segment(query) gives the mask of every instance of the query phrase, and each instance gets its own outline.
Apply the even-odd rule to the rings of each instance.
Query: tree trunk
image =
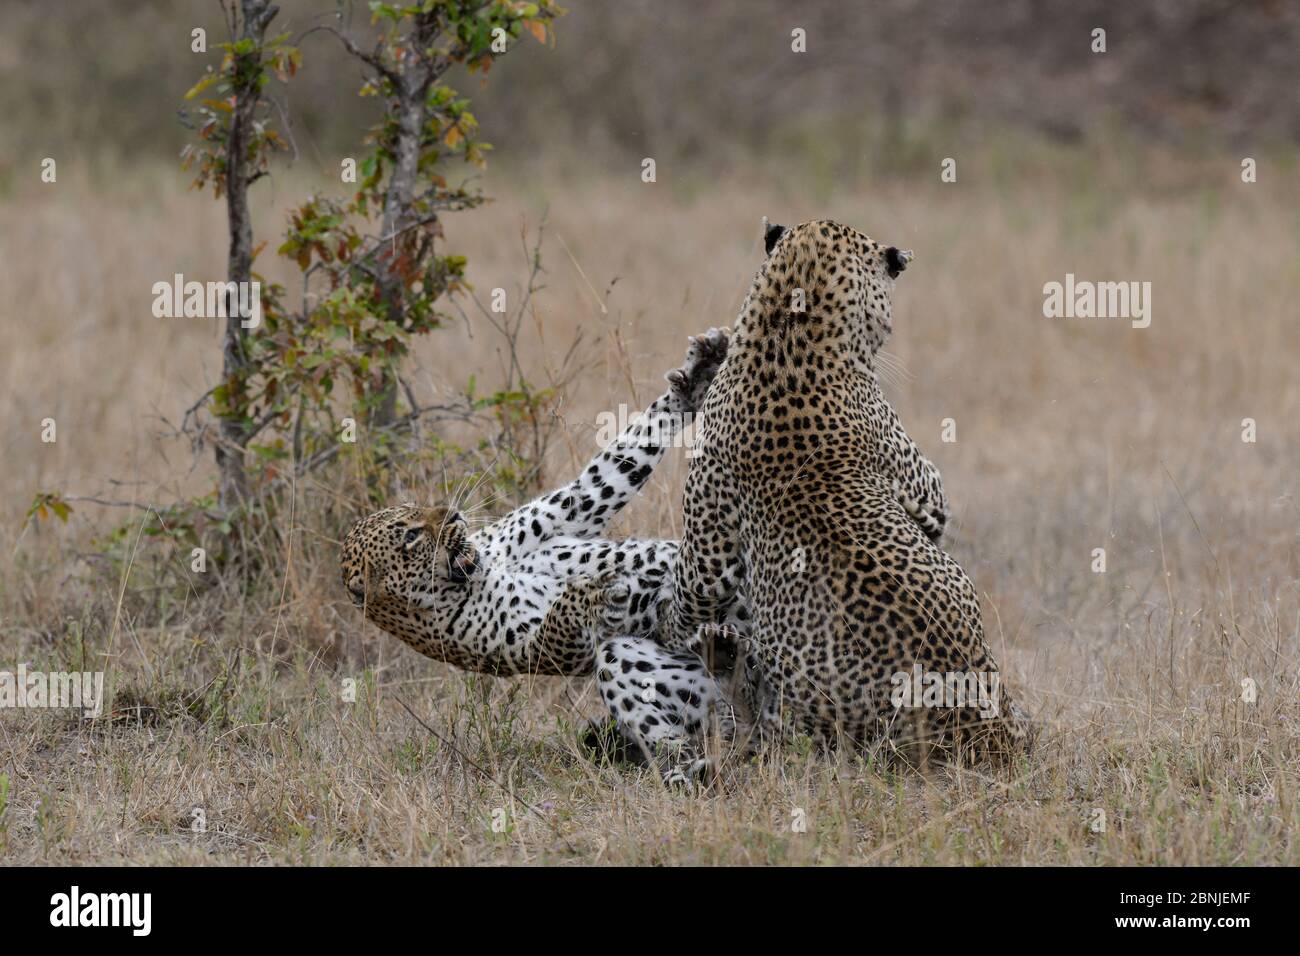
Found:
[[[223,380],[228,391],[225,404],[239,412],[220,417],[219,438],[215,453],[219,474],[219,501],[221,509],[227,513],[240,505],[247,497],[245,450],[249,435],[244,396],[246,389],[245,374],[248,363],[244,342],[245,333],[236,293],[228,294],[223,349]],[[228,281],[235,283],[249,283],[252,279],[252,228],[248,202],[250,179],[248,146],[256,109],[262,95],[255,81],[237,85],[227,148],[226,194],[229,230]],[[260,57],[266,29],[279,10],[267,0],[241,0],[237,39],[252,38],[255,50],[245,56],[251,59]],[[255,77],[257,70],[241,71],[241,75]]]
[[[395,86],[398,99],[397,120],[397,138],[394,147],[394,163],[384,201],[382,235],[390,237],[388,267],[380,283],[382,303],[387,319],[400,326],[404,323],[405,286],[399,269],[404,249],[414,247],[418,239],[412,232],[402,232],[418,219],[414,204],[418,179],[422,139],[428,119],[427,93],[436,76],[433,65],[418,61],[402,71]],[[395,370],[383,368],[378,401],[371,415],[371,423],[380,427],[390,424],[396,419],[397,385]],[[417,22],[416,43],[428,45],[441,28],[438,14],[422,14]]]
[[[381,235],[389,237],[387,267],[379,284],[383,308],[387,319],[400,326],[404,323],[404,283],[398,271],[404,247],[411,241],[410,233],[400,233],[413,219],[412,205],[417,177],[423,114],[422,97],[417,94],[417,78],[408,73],[402,76],[399,91],[398,128],[394,154],[394,165],[385,196]],[[371,412],[371,424],[381,427],[391,424],[396,418],[397,384],[394,371],[386,366],[381,371],[378,402]]]

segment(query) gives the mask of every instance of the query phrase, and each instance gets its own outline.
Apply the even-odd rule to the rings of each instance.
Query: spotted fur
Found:
[[[948,515],[936,472],[911,443],[890,436],[906,435],[879,393],[873,358],[892,329],[891,298],[895,277],[905,269],[912,253],[882,245],[861,233],[826,220],[768,233],[769,255],[755,279],[732,337],[729,353],[704,402],[700,451],[692,461],[685,489],[684,528],[664,642],[674,648],[696,647],[700,626],[715,623],[742,589],[754,614],[744,662],[750,693],[772,730],[792,727],[825,742],[892,743],[910,759],[927,759],[935,750],[1007,754],[1026,740],[1028,724],[1003,685],[997,690],[997,717],[981,720],[973,709],[953,707],[896,708],[891,700],[894,678],[919,664],[926,672],[996,674],[998,668],[985,642],[977,593],[959,565],[935,544]],[[903,470],[923,477],[918,502]]]
[[[596,675],[599,692],[626,743],[657,762],[667,778],[675,782],[702,766],[692,743],[709,726],[708,714],[717,713],[724,732],[730,719],[717,684],[697,654],[668,651],[654,641],[661,606],[669,595],[677,542],[649,540],[613,541],[599,537],[610,521],[642,487],[665,454],[665,445],[697,408],[726,353],[727,332],[714,330],[692,341],[685,365],[667,374],[670,388],[570,483],[519,508],[488,527],[471,534],[462,515],[443,507],[404,506],[382,510],[357,522],[344,540],[341,568],[344,584],[365,617],[427,656],[470,670],[495,674]],[[733,615],[732,624],[743,628],[743,620]]]

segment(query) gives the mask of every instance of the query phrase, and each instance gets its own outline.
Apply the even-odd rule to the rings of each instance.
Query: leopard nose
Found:
[[[360,606],[365,602],[366,593],[363,579],[357,575],[348,580],[346,587],[355,606]]]

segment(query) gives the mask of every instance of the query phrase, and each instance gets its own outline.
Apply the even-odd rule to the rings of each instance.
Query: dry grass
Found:
[[[515,287],[523,273],[518,220],[551,208],[540,328],[528,332],[536,379],[582,326],[592,367],[564,397],[565,432],[548,474],[558,480],[592,449],[596,412],[649,400],[691,331],[731,321],[757,262],[759,216],[791,221],[828,214],[918,252],[897,292],[892,349],[913,375],[887,387],[911,432],[942,469],[957,517],[949,546],[981,590],[990,639],[1009,678],[1046,728],[1038,751],[1011,772],[902,777],[789,749],[765,765],[735,768],[724,791],[692,799],[664,792],[652,778],[581,760],[572,727],[596,706],[588,687],[552,679],[487,681],[423,659],[361,621],[337,585],[327,530],[300,523],[269,594],[174,594],[116,585],[90,560],[90,534],[124,517],[80,506],[67,526],[23,527],[22,512],[38,488],[160,503],[209,485],[208,463],[156,435],[212,380],[219,354],[215,325],[150,316],[150,284],[175,272],[214,277],[223,260],[221,210],[170,170],[100,171],[91,179],[61,164],[57,187],[28,186],[1,200],[0,287],[4,522],[0,529],[0,664],[105,668],[120,695],[118,719],[83,723],[58,712],[0,711],[0,757],[9,792],[0,816],[0,853],[8,862],[1169,863],[1300,863],[1297,515],[1295,492],[1300,430],[1294,320],[1300,289],[1295,192],[1265,172],[1256,186],[1237,182],[1237,159],[1173,171],[1092,156],[1045,167],[1037,155],[963,158],[960,185],[941,185],[931,172],[877,183],[824,182],[815,201],[795,188],[810,172],[694,186],[662,168],[656,186],[588,167],[490,179],[497,204],[449,224],[480,288]],[[1144,331],[1120,321],[1043,319],[1041,286],[1065,276],[1152,281],[1155,321]],[[495,377],[497,342],[484,330],[454,327],[422,345],[417,387],[428,391]],[[683,462],[668,463],[620,524],[620,533],[675,535]],[[264,237],[305,184],[285,176],[262,190]],[[58,419],[57,444],[39,443],[40,420]],[[360,681],[357,703],[338,700],[343,678]],[[1258,420],[1258,443],[1241,442],[1244,417]],[[404,701],[454,747],[436,739],[399,705]],[[955,418],[958,441],[940,443],[941,420]],[[1107,549],[1108,572],[1091,573],[1094,547]],[[1244,677],[1258,684],[1258,702],[1241,701]],[[144,539],[135,559],[144,568],[157,544]],[[193,808],[204,809],[206,833],[190,831]],[[495,809],[508,811],[507,832],[492,832]],[[807,833],[791,830],[797,807],[807,816]]]

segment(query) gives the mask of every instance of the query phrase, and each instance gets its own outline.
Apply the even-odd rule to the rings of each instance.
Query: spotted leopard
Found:
[[[726,361],[709,390],[701,416],[705,437],[688,473],[684,498],[684,528],[664,642],[677,649],[697,647],[701,626],[713,626],[741,593],[754,615],[744,649],[748,687],[763,723],[776,733],[795,728],[827,744],[883,745],[912,761],[936,755],[1011,753],[1027,740],[1028,723],[1006,688],[984,638],[978,596],[963,569],[931,539],[939,536],[901,503],[885,434],[898,427],[882,410],[873,358],[892,329],[891,298],[895,280],[913,256],[831,221],[813,221],[789,230],[773,226],[766,237],[769,255],[755,278],[733,334]],[[922,672],[985,681],[975,703],[943,697],[914,703],[899,692],[905,678]]]
[[[677,542],[650,540],[612,541],[599,536],[648,479],[671,441],[698,405],[726,353],[726,330],[712,330],[691,342],[685,365],[668,373],[669,389],[570,482],[471,534],[464,516],[449,508],[408,505],[381,510],[358,521],[345,536],[340,569],[345,587],[365,617],[425,655],[469,670],[501,675],[595,675],[598,690],[626,747],[618,748],[653,760],[674,783],[703,767],[696,742],[715,725],[726,735],[730,725],[729,709],[715,680],[697,654],[666,649],[654,640],[661,600],[666,595]],[[733,617],[731,625],[743,629],[743,620]]]

